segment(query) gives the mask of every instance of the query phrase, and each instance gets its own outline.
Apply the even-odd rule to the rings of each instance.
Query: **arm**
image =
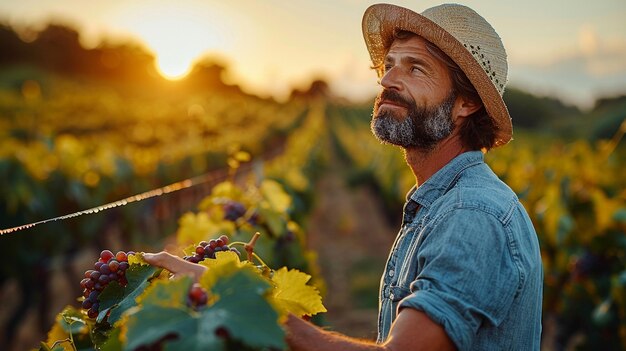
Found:
[[[192,263],[166,252],[163,251],[158,253],[145,253],[143,256],[146,262],[152,265],[166,269],[175,275],[189,275],[193,277],[196,282],[207,268],[205,266]]]
[[[432,321],[425,313],[411,308],[406,308],[401,310],[391,329],[389,337],[384,344],[379,345],[372,342],[359,340],[335,333],[323,330],[290,314],[286,323],[287,331],[287,341],[292,351],[402,351],[456,350],[456,348],[441,326]]]

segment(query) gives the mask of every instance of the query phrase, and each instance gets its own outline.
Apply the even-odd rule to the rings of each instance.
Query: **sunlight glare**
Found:
[[[166,78],[172,80],[181,79],[190,72],[194,61],[201,57],[210,48],[217,49],[220,45],[220,36],[218,26],[213,23],[212,18],[207,18],[206,14],[188,8],[169,6],[162,3],[154,3],[161,6],[153,6],[148,10],[141,14],[141,20],[132,22],[130,25],[157,57],[155,63],[160,74]]]

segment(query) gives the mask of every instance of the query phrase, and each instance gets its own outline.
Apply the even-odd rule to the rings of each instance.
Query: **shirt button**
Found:
[[[392,277],[394,276],[395,272],[393,269],[389,271],[389,276]]]
[[[393,300],[395,296],[394,295],[392,292],[389,297],[392,301]]]

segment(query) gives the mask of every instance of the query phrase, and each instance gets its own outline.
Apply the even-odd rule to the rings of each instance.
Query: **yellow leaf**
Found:
[[[64,331],[58,321],[59,315],[57,318],[57,322],[53,325],[52,329],[48,333],[48,337],[46,343],[51,348],[53,344],[58,341],[67,339],[70,335]],[[60,344],[61,347],[63,347],[63,350],[72,350],[71,344],[65,342]]]
[[[291,197],[284,191],[282,187],[278,182],[271,180],[264,180],[261,185],[260,188],[262,194],[269,204],[270,204],[271,208],[280,213],[287,212],[292,203]]]
[[[174,289],[167,287],[171,284],[170,280],[158,280],[147,286],[145,290],[136,298],[136,303],[139,305],[145,304],[145,299],[151,304],[158,305],[162,307],[179,307],[180,301],[184,301],[188,292],[187,290],[178,289]],[[185,280],[190,278],[181,278]]]
[[[240,162],[238,160],[231,158],[230,157],[227,161],[227,163],[231,169],[236,169],[240,166]]]
[[[228,181],[224,181],[214,186],[211,193],[211,197],[220,197],[231,198],[235,199],[241,197],[241,192],[234,183]]]
[[[288,313],[292,313],[297,316],[301,316],[306,315],[310,316],[322,312],[326,312],[326,308],[323,306],[321,297],[318,290],[314,287],[306,284],[312,276],[294,269],[288,270],[284,267],[274,272],[272,279],[276,286],[273,293],[274,303],[278,311],[284,316]]]
[[[238,152],[234,154],[233,158],[240,162],[247,162],[251,160],[251,156],[248,152],[242,151],[238,151]]]
[[[216,227],[214,222],[211,220],[206,212],[202,212],[195,214],[190,212],[183,215],[179,221],[179,228],[177,232],[177,241],[180,247],[181,246],[197,243],[205,239],[208,233],[212,231]]]
[[[204,272],[199,281],[204,288],[208,290],[223,276],[227,276],[244,267],[247,266],[254,270],[252,265],[247,261],[240,261],[239,257],[236,253],[229,251],[222,252],[216,252],[216,259],[208,259],[198,263],[209,268]]]
[[[70,324],[78,322],[81,326],[82,319],[75,317],[73,317],[81,313],[79,310],[77,310],[71,306],[67,306],[62,312],[57,315],[54,325],[48,333],[46,343],[50,348],[56,342],[60,342],[56,345],[62,348],[64,350],[75,350],[68,339],[70,334],[64,330],[62,323]],[[82,326],[74,335],[78,333],[83,334],[88,333],[89,329],[82,322]]]
[[[148,265],[150,264],[146,262],[143,256],[145,254],[142,252],[140,253],[136,253],[133,255],[128,255],[128,261],[129,265],[136,264],[144,265]]]

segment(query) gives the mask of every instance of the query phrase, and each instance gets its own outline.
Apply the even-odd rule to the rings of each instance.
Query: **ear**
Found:
[[[480,100],[471,99],[464,96],[457,96],[455,103],[453,112],[455,117],[465,118],[469,116],[480,109],[483,105]]]

